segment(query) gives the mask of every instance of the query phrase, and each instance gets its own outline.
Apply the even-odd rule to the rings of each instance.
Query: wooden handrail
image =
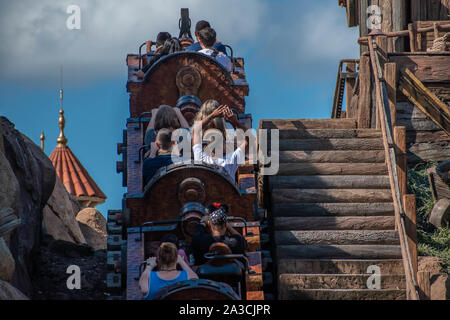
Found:
[[[403,264],[406,278],[408,297],[413,300],[419,300],[417,289],[416,276],[413,271],[413,267],[408,245],[405,224],[405,220],[406,216],[402,202],[397,172],[395,147],[393,139],[393,135],[392,122],[390,118],[390,114],[385,111],[390,109],[387,100],[387,92],[385,83],[380,81],[383,77],[383,75],[377,51],[375,51],[376,41],[376,37],[369,36],[368,41],[370,58],[375,81],[376,99],[376,105],[383,138],[383,142],[387,164],[395,214],[395,220],[399,235]]]
[[[414,33],[425,33],[433,31],[436,33],[436,28],[439,28],[440,31],[450,31],[450,25],[447,21],[445,22],[434,22],[433,26],[421,28],[414,30]],[[407,37],[411,35],[410,30],[403,30],[399,31],[396,31],[383,33],[382,35],[388,37]],[[358,39],[358,43],[361,45],[366,45],[369,40],[370,36],[363,36]]]

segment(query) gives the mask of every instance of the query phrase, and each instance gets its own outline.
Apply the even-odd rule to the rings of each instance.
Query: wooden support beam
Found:
[[[386,63],[384,66],[384,75],[386,83],[387,89],[388,100],[390,109],[390,114],[392,126],[396,126],[396,117],[397,111],[396,113],[397,93],[397,63]]]
[[[392,0],[392,15],[393,31],[400,31],[405,29],[406,12],[405,5],[405,1],[401,0]],[[404,52],[404,38],[394,37],[393,40],[393,52]]]
[[[354,98],[353,93],[355,86],[356,82],[356,78],[347,78],[346,83],[346,117],[351,118],[355,118],[355,114],[356,110],[353,110],[354,104],[352,104],[352,102]],[[352,62],[354,63],[347,63],[346,66],[346,72],[349,73],[356,73],[356,63]],[[342,115],[341,113],[341,118],[345,118]]]
[[[359,9],[360,33],[360,37],[367,36],[369,32],[368,27],[366,22],[368,17],[367,10],[369,4],[369,0],[360,0],[359,5]],[[366,45],[361,45],[360,48],[360,53],[362,53],[368,50],[368,46]]]
[[[358,114],[357,116],[358,128],[370,128],[371,124],[371,89],[372,85],[371,80],[371,76],[370,57],[362,55],[360,59],[360,90],[358,106]]]
[[[399,88],[406,97],[423,112],[427,115],[428,118],[449,135],[450,135],[450,112],[448,106],[443,102],[420,81],[409,69],[405,69],[400,78]]]
[[[408,245],[410,253],[413,270],[414,275],[417,275],[418,269],[418,263],[417,242],[417,238],[416,215],[416,199],[415,195],[403,195],[403,201],[404,205],[405,213],[407,217],[405,224]]]
[[[407,193],[407,159],[406,136],[406,127],[394,126],[394,141],[396,146],[397,166],[397,171],[400,193],[402,197]]]
[[[410,44],[410,50],[411,52],[415,52],[416,50],[416,34],[414,24],[410,23],[409,25],[408,23],[408,28]]]
[[[431,291],[430,280],[431,276],[430,272],[426,271],[422,271],[417,274],[418,279],[419,295],[421,300],[430,300],[431,296]]]

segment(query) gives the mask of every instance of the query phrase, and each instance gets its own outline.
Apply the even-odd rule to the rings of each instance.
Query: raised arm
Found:
[[[202,128],[207,126],[211,120],[217,117],[223,116],[225,110],[225,106],[220,106],[209,115],[206,117],[201,121],[197,121],[194,123],[193,130],[193,145],[202,144],[202,131],[201,133]]]

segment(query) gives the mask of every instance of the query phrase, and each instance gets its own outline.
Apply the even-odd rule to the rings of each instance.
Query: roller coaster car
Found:
[[[200,298],[214,300],[233,299],[262,299],[262,276],[261,272],[262,264],[260,252],[252,251],[256,248],[249,248],[249,252],[244,255],[240,254],[233,254],[228,246],[222,243],[215,243],[210,246],[209,253],[204,256],[208,262],[195,268],[199,278],[206,281],[196,280],[185,281],[163,289],[157,295],[157,299],[172,300],[187,300]],[[128,275],[138,270],[135,278],[127,286],[127,297],[139,299],[139,290],[136,284],[145,267],[146,263],[139,263],[156,254],[156,251],[160,244],[162,237],[168,233],[173,233],[179,237],[178,247],[184,250],[187,254],[191,254],[190,243],[190,237],[184,239],[183,224],[183,219],[178,220],[154,221],[145,223],[139,228],[129,228],[130,238],[135,236],[132,245],[134,254],[128,256]],[[247,225],[253,225],[239,217],[228,217],[230,225],[240,232],[248,240],[256,235],[249,231]],[[190,203],[181,211],[186,213],[188,207],[194,209],[190,213],[203,215],[205,211],[200,204]],[[241,222],[231,222],[236,220]],[[211,291],[209,296],[207,291]]]
[[[190,203],[198,203],[204,207],[217,202],[227,204],[231,215],[243,218],[248,221],[255,220],[255,210],[256,194],[254,174],[238,174],[238,183],[237,185],[224,168],[207,164],[175,164],[159,170],[146,186],[143,193],[132,198],[127,198],[127,207],[132,208],[130,226],[136,227],[140,226],[147,221],[179,219],[180,211],[187,224],[193,218],[198,207],[194,206],[186,206]]]
[[[231,250],[223,243],[216,243],[211,246],[209,254],[205,255],[209,262],[198,267],[196,272],[201,280],[187,281],[183,282],[170,287],[163,288],[157,294],[157,299],[163,300],[194,299],[201,298],[205,300],[240,300],[242,296],[245,296],[246,288],[246,284],[244,271],[248,269],[248,259],[243,255],[235,255],[231,254]],[[239,264],[236,260],[241,260],[245,265]]]
[[[243,114],[245,110],[245,98],[249,93],[249,87],[245,79],[244,62],[241,58],[234,59],[235,63],[235,71],[230,73],[214,59],[201,53],[184,51],[172,54],[159,59],[146,73],[142,81],[137,78],[136,73],[139,69],[139,55],[128,55],[127,62],[129,68],[127,90],[130,94],[130,112],[132,118],[138,118],[142,114],[162,105],[176,106],[179,98],[188,95],[193,95],[197,97],[203,102],[209,99],[217,100],[221,104],[225,104],[236,109],[238,114]],[[186,110],[187,113],[193,110]]]

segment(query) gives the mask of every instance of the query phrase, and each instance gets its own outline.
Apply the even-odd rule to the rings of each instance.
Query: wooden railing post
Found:
[[[358,105],[358,111],[357,118],[358,128],[366,129],[370,128],[371,122],[371,88],[372,86],[371,81],[371,77],[370,56],[362,55],[360,59],[360,73],[359,71],[360,91]]]
[[[418,283],[420,299],[423,300],[430,300],[431,298],[431,290],[430,281],[431,273],[427,271],[421,271],[420,273],[419,271],[417,275],[418,279]]]
[[[409,37],[410,41],[410,51],[412,52],[416,52],[416,34],[415,27],[413,23],[409,23],[411,24],[408,24]]]
[[[397,170],[398,180],[401,198],[402,197],[407,194],[407,160],[406,137],[406,127],[402,126],[394,126],[394,140],[396,147]]]
[[[387,94],[390,110],[390,115],[392,126],[396,126],[396,113],[397,91],[397,81],[398,77],[397,68],[397,63],[385,63],[384,68],[384,78],[386,82],[387,88]]]
[[[407,240],[409,248],[414,275],[417,275],[418,269],[418,263],[417,242],[416,209],[416,198],[414,194],[403,195],[403,200],[406,217],[407,217],[405,225],[406,228]]]

